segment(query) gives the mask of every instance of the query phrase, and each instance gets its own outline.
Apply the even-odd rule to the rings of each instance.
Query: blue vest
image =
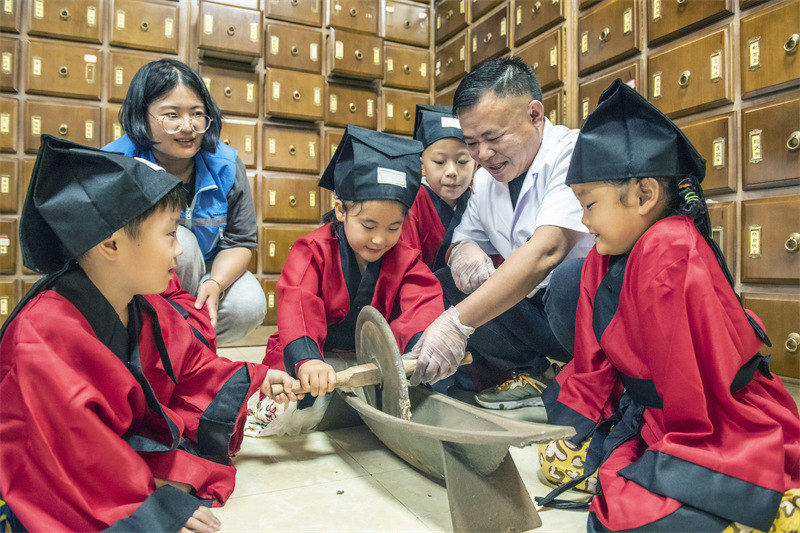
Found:
[[[227,214],[228,208],[227,195],[235,181],[238,151],[219,141],[214,154],[201,149],[194,157],[195,167],[195,194],[190,208],[181,212],[181,224],[191,230],[196,237],[205,259],[210,262],[218,253],[218,243],[227,224]],[[121,153],[127,156],[144,158],[157,164],[151,150],[140,151],[129,139],[126,134],[101,149],[111,152]]]

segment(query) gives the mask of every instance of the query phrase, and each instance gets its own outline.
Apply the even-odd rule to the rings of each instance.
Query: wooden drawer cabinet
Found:
[[[305,221],[314,222],[319,219],[319,197],[318,176],[301,176],[270,172],[265,174],[262,178],[261,214],[264,221],[299,222]]]
[[[721,18],[731,15],[733,10],[732,0],[646,0],[647,6],[647,19],[648,41],[651,45],[661,43],[687,33]]]
[[[246,167],[255,167],[256,163],[257,137],[256,132],[257,124],[249,122],[236,122],[229,120],[223,120],[222,128],[220,138],[221,141],[237,150],[239,157]]]
[[[10,158],[2,158],[0,161],[0,213],[5,214],[15,214],[18,210],[19,206],[18,177],[18,160]]]
[[[162,58],[151,54],[144,54],[136,52],[115,51],[108,52],[107,92],[108,100],[114,102],[121,102],[124,100],[133,77],[140,68],[151,61],[155,61]]]
[[[609,0],[581,15],[578,21],[578,56],[579,74],[583,76],[639,52],[640,46],[638,11],[638,5],[636,0]]]
[[[616,78],[636,89],[641,93],[641,89],[642,85],[640,60],[638,59],[607,74],[589,81],[580,84],[578,92],[578,118],[581,125],[592,111],[597,107],[598,100],[603,91],[610,86]]]
[[[372,79],[380,79],[383,74],[383,66],[382,53],[383,43],[381,38],[373,35],[362,34],[331,28],[327,42],[328,48],[328,70],[330,74],[355,78]]]
[[[711,235],[713,239],[721,249],[727,265],[731,273],[735,278],[736,264],[736,230],[737,226],[736,209],[736,202],[731,201],[727,202],[707,202],[711,226]]]
[[[326,22],[327,26],[376,35],[378,34],[378,0],[326,0],[328,8]]]
[[[173,3],[165,3],[141,0],[111,0],[112,7],[110,35],[110,45],[177,54],[180,24],[178,6]]]
[[[503,3],[503,0],[467,0],[471,3],[470,12],[471,22],[474,24],[479,19],[488,13],[494,8]]]
[[[19,74],[20,44],[19,40],[15,38],[5,37],[0,37],[0,91],[7,92],[18,92],[19,88]]]
[[[257,74],[249,71],[241,71],[224,68],[213,68],[201,64],[200,74],[213,99],[223,113],[250,116],[258,116],[258,97],[259,91]]]
[[[16,255],[18,235],[17,224],[17,220],[2,220],[0,223],[0,274],[14,274],[16,271]]]
[[[318,130],[289,128],[270,126],[265,126],[263,140],[264,145],[262,159],[263,168],[273,170],[283,170],[301,172],[317,173],[320,169],[320,139]]]
[[[514,3],[514,42],[518,45],[535,35],[540,33],[564,20],[564,0],[516,0]]]
[[[326,94],[325,121],[327,125],[342,127],[353,125],[377,130],[377,94],[371,90],[358,88],[351,86],[328,84]]]
[[[101,75],[102,71],[100,47],[51,41],[31,41],[28,46],[27,93],[100,100],[102,89]]]
[[[200,0],[197,28],[197,39],[198,53],[200,57],[215,57],[229,60],[255,63],[261,55],[262,47],[261,12],[256,9],[249,9]]]
[[[102,0],[29,0],[28,7],[30,25],[28,35],[42,36],[97,43],[102,42],[102,27],[104,19],[103,4]]]
[[[565,103],[565,98],[563,94],[563,90],[559,88],[543,96],[542,103],[543,103],[545,116],[549,119],[552,124],[563,124],[565,115],[565,111],[564,107]]]
[[[320,75],[307,73],[301,73],[280,69],[266,68],[265,98],[265,115],[270,116],[311,120],[319,120],[323,118],[324,110],[323,106],[324,94],[324,77]]]
[[[800,46],[800,3],[794,0],[789,0],[742,18],[740,30],[740,66],[742,93],[745,98],[773,90],[777,90],[800,83],[800,60],[798,50]]]
[[[262,259],[262,269],[263,273],[272,274],[279,274],[295,241],[317,228],[317,225],[296,225],[272,224],[264,224],[261,229],[261,238],[260,242]]]
[[[20,299],[19,285],[18,280],[7,280],[3,281],[0,281],[0,326],[2,326],[8,318]]]
[[[23,157],[21,160],[20,189],[21,193],[19,198],[24,202],[30,182],[35,161],[35,157]]]
[[[435,96],[434,103],[437,105],[448,105],[452,106],[454,94],[457,88],[457,84],[451,87],[451,88],[436,94]]]
[[[536,38],[522,48],[515,50],[514,55],[518,56],[533,69],[543,91],[562,85],[564,80],[563,45],[563,37],[566,31],[562,28],[556,28]]]
[[[673,117],[711,108],[731,102],[733,97],[732,80],[729,67],[731,55],[730,28],[724,27],[710,33],[648,57],[649,94],[648,99],[664,113]]]
[[[383,86],[422,91],[428,91],[429,85],[429,54],[428,50],[389,43],[384,43],[384,63]]]
[[[679,124],[680,128],[700,154],[706,161],[706,174],[701,186],[706,194],[713,194],[734,192],[736,188],[736,162],[735,139],[736,123],[734,111],[721,115]]]
[[[745,189],[785,185],[792,185],[800,183],[800,96],[796,93],[790,98],[743,110],[742,127],[742,169],[743,185]]]
[[[0,152],[15,152],[17,148],[17,137],[19,114],[19,101],[15,99],[6,97],[0,97]]]
[[[439,0],[435,6],[435,40],[436,44],[440,44],[468,26],[467,18],[468,16],[466,5],[469,0]]]
[[[325,128],[323,135],[323,168],[327,167],[328,164],[332,158],[344,134],[344,130],[329,128]]]
[[[508,8],[497,12],[480,23],[470,28],[470,65],[472,69],[481,62],[501,55],[509,50],[508,17]]]
[[[384,112],[383,131],[396,134],[409,135],[413,135],[416,106],[429,104],[429,98],[428,94],[402,91],[391,89],[383,89],[383,108]]]
[[[28,153],[36,153],[39,147],[41,134],[49,134],[59,138],[96,148],[101,148],[101,134],[100,130],[101,114],[99,106],[95,105],[71,105],[27,100],[25,104],[24,123],[24,150]]]
[[[270,276],[268,277],[263,277],[260,282],[267,302],[267,311],[262,324],[265,325],[277,325],[277,319],[278,301],[276,285],[278,278],[277,276]]]
[[[2,0],[2,9],[0,9],[0,31],[16,33],[20,33],[21,25],[22,6],[23,0]]]
[[[266,37],[265,66],[304,71],[320,74],[322,70],[322,35],[318,29],[308,28],[292,24],[273,22],[268,22],[266,26]]]
[[[437,89],[444,87],[464,76],[469,71],[468,54],[469,31],[467,30],[460,36],[437,50],[435,54],[434,73],[434,82]]]
[[[109,104],[104,106],[102,111],[104,128],[102,145],[104,145],[114,141],[124,134],[121,124],[119,120],[119,116],[121,105],[113,104]]]
[[[265,0],[265,14],[267,18],[276,19],[319,27],[322,22],[322,4],[323,0]]]
[[[402,0],[385,0],[384,11],[384,36],[386,40],[424,47],[428,48],[429,34],[429,6],[412,1]]]
[[[747,200],[742,202],[742,233],[741,237],[742,247],[742,283],[763,283],[796,284],[800,283],[800,195],[786,196]]]
[[[772,343],[772,347],[763,346],[760,352],[764,355],[770,355],[770,370],[778,375],[796,378],[800,378],[800,295],[786,294],[767,294],[745,293],[742,300],[744,307],[750,310],[760,318]]]

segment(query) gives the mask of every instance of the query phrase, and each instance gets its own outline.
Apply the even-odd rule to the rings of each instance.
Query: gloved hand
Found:
[[[474,241],[461,241],[454,246],[451,252],[447,263],[451,270],[453,279],[457,288],[464,293],[470,294],[486,281],[495,270],[492,260]]]
[[[418,363],[415,371],[409,379],[412,387],[423,383],[432,383],[449,376],[455,372],[464,355],[468,337],[475,329],[461,323],[458,311],[455,307],[450,307],[431,324],[425,331],[410,353],[405,357],[416,358]]]

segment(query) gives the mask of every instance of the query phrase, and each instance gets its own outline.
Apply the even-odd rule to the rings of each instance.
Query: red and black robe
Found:
[[[575,426],[577,433],[574,442],[593,438],[587,454],[586,475],[599,463],[598,478],[602,491],[590,502],[589,531],[649,530],[720,531],[733,521],[764,531],[769,530],[784,491],[800,485],[800,426],[796,405],[778,377],[770,375],[765,360],[758,352],[762,345],[712,251],[688,217],[672,216],[655,223],[637,242],[630,253],[622,256],[601,256],[593,248],[583,266],[575,332],[575,356],[544,394],[549,423]]]
[[[215,329],[212,327],[208,310],[205,305],[200,309],[195,309],[196,297],[181,287],[178,275],[174,273],[165,292],[160,293],[186,320],[196,338],[215,352],[217,346]]]
[[[446,266],[445,256],[452,241],[453,232],[460,222],[472,191],[468,188],[456,201],[455,207],[451,207],[424,183],[420,188],[418,193],[405,221],[403,232],[405,238],[420,250],[423,262],[434,272]]]
[[[128,306],[129,323],[126,329],[112,307],[81,269],[75,268],[53,280],[45,277],[34,295],[10,318],[0,343],[0,494],[27,530],[92,531],[110,527],[123,531],[177,531],[200,505],[222,505],[234,489],[235,471],[229,457],[241,447],[247,400],[264,381],[267,369],[264,365],[233,362],[218,356],[195,337],[184,319],[161,295],[136,296]],[[154,478],[184,482],[194,489],[190,495],[168,485],[156,489]]]
[[[436,278],[421,260],[419,251],[402,239],[376,262],[369,263],[363,274],[359,271],[355,255],[346,238],[342,226],[333,231],[331,224],[325,224],[294,243],[277,282],[278,308],[278,331],[269,338],[264,363],[271,367],[284,368],[293,375],[297,363],[309,359],[323,359],[323,350],[353,350],[355,345],[355,327],[358,314],[363,307],[369,305],[376,308],[388,321],[402,353],[408,351],[431,322],[443,312],[442,290]]]

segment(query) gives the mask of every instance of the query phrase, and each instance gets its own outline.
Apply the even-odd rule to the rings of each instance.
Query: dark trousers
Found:
[[[477,391],[497,384],[510,377],[510,371],[528,371],[534,374],[539,374],[549,367],[548,357],[565,363],[572,359],[574,340],[574,328],[583,259],[573,259],[562,263],[553,270],[548,286],[530,298],[526,298],[510,309],[476,329],[469,339],[467,349],[473,354],[473,364],[459,368],[455,375],[434,385],[434,389],[443,392],[453,383],[466,390]],[[456,287],[450,269],[446,267],[435,272],[443,289],[445,308],[456,304],[468,296]]]

